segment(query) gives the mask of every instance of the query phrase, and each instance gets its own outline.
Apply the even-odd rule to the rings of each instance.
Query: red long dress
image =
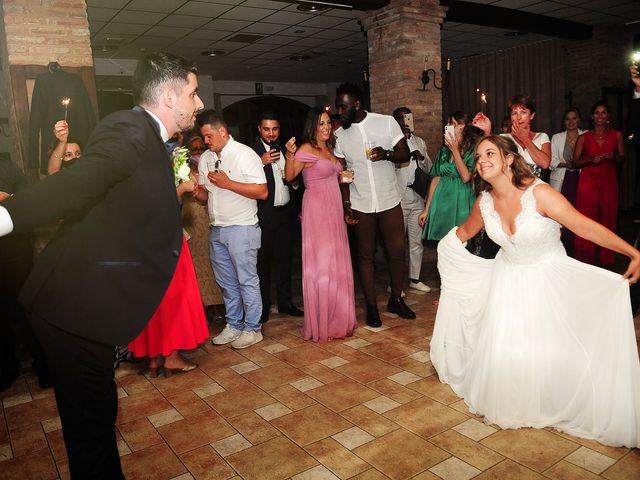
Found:
[[[195,348],[209,337],[209,333],[192,260],[186,239],[183,238],[183,244],[174,275],[160,305],[142,332],[129,344],[128,349],[137,357],[147,356],[152,357],[159,355],[167,356],[176,350],[186,350]]]
[[[616,169],[612,157],[596,164],[590,163],[583,167],[579,177],[576,200],[576,208],[584,215],[600,223],[612,231],[616,231],[618,207],[618,183]],[[617,130],[609,129],[602,146],[598,145],[594,134],[590,131],[585,133],[582,156],[591,159],[594,155],[615,154],[617,147]],[[596,260],[596,245],[591,242],[580,237],[575,236],[575,259],[586,263],[595,264]],[[599,258],[602,265],[609,265],[615,263],[615,252],[604,248],[599,248]]]

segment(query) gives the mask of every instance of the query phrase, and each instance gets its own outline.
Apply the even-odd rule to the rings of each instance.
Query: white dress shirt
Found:
[[[355,170],[353,181],[350,185],[350,200],[353,209],[365,213],[371,213],[389,210],[399,204],[401,199],[401,194],[398,189],[394,164],[387,160],[372,161],[367,158],[366,151],[366,141],[373,141],[374,147],[379,146],[386,150],[391,150],[405,136],[395,119],[391,116],[367,112],[366,117],[360,123],[354,123],[347,129],[340,127],[335,132],[336,140],[335,155],[345,159],[347,168]]]
[[[274,180],[274,207],[284,206],[288,204],[290,200],[290,193],[288,188],[284,183],[283,174],[285,167],[285,158],[280,150],[278,161],[271,164]],[[271,147],[261,139],[262,143],[267,153],[271,150]]]

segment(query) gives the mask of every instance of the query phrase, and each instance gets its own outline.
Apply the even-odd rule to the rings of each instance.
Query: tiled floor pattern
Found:
[[[449,387],[440,383],[429,361],[428,347],[434,321],[436,293],[407,292],[407,299],[419,317],[412,322],[384,313],[382,329],[371,330],[361,323],[352,338],[321,344],[302,341],[299,332],[300,320],[275,314],[264,330],[265,341],[242,351],[208,344],[188,354],[201,366],[194,372],[169,378],[150,379],[141,365],[126,365],[116,370],[120,400],[117,430],[123,468],[128,479],[178,480],[277,479],[308,480],[351,479],[443,479],[447,480],[486,479],[640,479],[640,451],[607,447],[550,430],[500,430],[471,415]],[[0,479],[68,479],[66,455],[52,392],[40,390],[29,372],[0,397],[3,404],[0,425]],[[363,322],[365,313],[358,309],[358,318]],[[216,334],[223,325],[214,325]]]

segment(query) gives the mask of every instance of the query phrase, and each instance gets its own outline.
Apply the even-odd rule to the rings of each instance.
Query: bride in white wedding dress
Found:
[[[510,139],[493,136],[484,138],[477,146],[476,157],[481,191],[468,221],[451,231],[438,245],[438,266],[442,279],[442,289],[431,346],[431,359],[441,381],[449,384],[474,412],[502,428],[553,427],[576,436],[594,439],[606,445],[640,447],[640,366],[629,296],[629,285],[640,278],[640,252],[609,230],[578,213],[562,195],[533,176]],[[631,261],[623,276],[579,262],[567,256],[560,241],[560,224],[594,243],[628,256]],[[463,245],[482,228],[502,249],[493,261],[471,255]]]

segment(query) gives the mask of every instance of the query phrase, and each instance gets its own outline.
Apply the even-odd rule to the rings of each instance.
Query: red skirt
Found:
[[[158,308],[142,332],[128,345],[128,349],[137,357],[147,356],[152,357],[159,355],[167,356],[176,350],[187,350],[195,348],[209,337],[209,333],[192,260],[186,239],[183,238],[183,244],[173,277],[167,290]]]

